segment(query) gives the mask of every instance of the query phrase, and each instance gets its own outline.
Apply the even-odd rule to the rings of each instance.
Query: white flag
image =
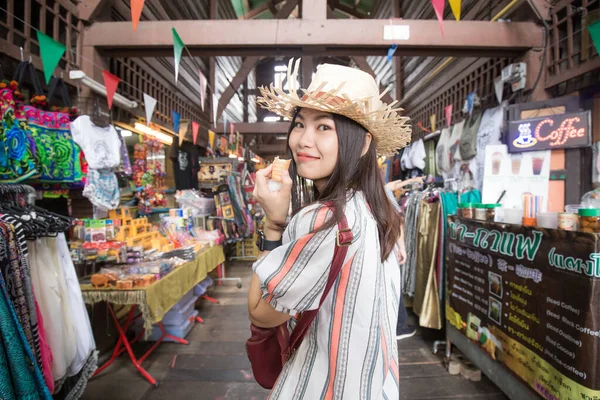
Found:
[[[217,126],[217,122],[218,104],[218,99],[216,94],[214,92],[213,94],[213,120],[214,128],[218,127]]]
[[[157,103],[157,100],[149,95],[145,93],[143,93],[144,103],[146,115],[146,121],[147,125],[149,125],[152,119],[153,114]]]
[[[205,77],[202,72],[202,71],[199,70],[200,80],[200,88],[201,106],[203,112],[205,108],[205,100],[206,94],[207,82]]]
[[[502,103],[503,97],[504,82],[502,82],[502,78],[501,77],[497,77],[494,82],[495,87],[495,91],[498,102],[500,104]]]

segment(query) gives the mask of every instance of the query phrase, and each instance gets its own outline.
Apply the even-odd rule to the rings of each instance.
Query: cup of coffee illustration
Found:
[[[542,156],[533,156],[532,158],[532,162],[533,174],[537,176],[541,174],[543,168],[544,162],[544,157]]]
[[[496,152],[492,154],[492,174],[497,176],[500,172],[501,165],[504,157],[502,153],[498,152]]]

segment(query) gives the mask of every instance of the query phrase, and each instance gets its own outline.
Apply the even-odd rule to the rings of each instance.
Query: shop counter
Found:
[[[96,288],[88,284],[81,285],[83,299],[88,304],[94,304],[99,302],[106,301],[120,336],[111,359],[98,369],[97,374],[101,372],[113,362],[116,357],[126,351],[134,365],[151,384],[157,385],[157,383],[141,365],[148,355],[153,352],[164,339],[168,338],[181,343],[188,344],[185,340],[173,336],[166,333],[161,322],[165,314],[212,271],[225,262],[225,256],[222,246],[214,246],[198,254],[195,260],[186,263],[176,268],[164,277],[147,287],[129,290],[123,290],[112,288]],[[147,337],[150,333],[154,324],[158,325],[164,335],[139,359],[134,356],[131,345],[143,336]],[[127,340],[126,331],[137,317],[143,318],[144,328],[141,334],[131,341]],[[112,304],[132,306],[125,322],[121,325],[113,309]],[[141,311],[140,315],[135,315],[137,308]]]
[[[446,303],[447,339],[466,355],[512,399],[542,398],[567,400],[600,398],[600,366],[599,362],[600,334],[600,310],[595,306],[600,298],[600,260],[599,235],[595,234],[491,223],[456,217],[448,217]]]

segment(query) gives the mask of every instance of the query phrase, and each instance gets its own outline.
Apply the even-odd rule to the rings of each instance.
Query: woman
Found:
[[[263,234],[267,244],[255,265],[249,296],[249,311],[252,322],[261,328],[275,327],[286,322],[290,332],[303,311],[318,309],[336,245],[338,221],[345,216],[353,235],[342,269],[300,346],[285,365],[269,399],[399,399],[398,355],[395,336],[400,288],[400,271],[395,251],[402,217],[387,198],[377,164],[377,155],[387,155],[406,145],[410,138],[410,129],[405,126],[407,120],[380,102],[377,85],[370,75],[356,69],[326,64],[319,67],[311,85],[301,99],[293,86],[288,93],[277,88],[263,89],[259,104],[292,120],[288,136],[288,147],[292,160],[290,172],[284,174],[282,190],[270,192],[268,186],[272,166],[257,172],[255,195],[267,215]],[[290,64],[287,83],[294,82],[298,67]],[[292,204],[292,216],[283,233],[287,221],[290,200]],[[313,189],[309,190],[307,179],[313,183]]]

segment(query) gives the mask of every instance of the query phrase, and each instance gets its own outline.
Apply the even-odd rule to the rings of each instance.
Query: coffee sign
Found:
[[[507,145],[510,153],[515,153],[528,151],[545,150],[584,147],[591,146],[590,111],[583,111],[585,112],[554,115],[518,121],[513,121],[509,123],[509,132]]]

